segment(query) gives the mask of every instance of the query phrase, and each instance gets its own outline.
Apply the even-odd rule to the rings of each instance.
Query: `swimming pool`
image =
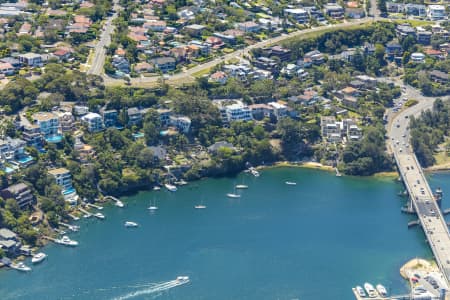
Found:
[[[144,137],[144,133],[139,132],[137,133],[132,134],[133,138],[138,139],[139,138],[143,138]]]
[[[69,188],[71,189],[64,190],[63,193],[64,195],[68,195],[76,192],[74,188]]]
[[[29,156],[24,156],[16,160],[21,164],[25,164],[33,160],[33,157]]]
[[[14,172],[14,169],[13,169],[9,167],[5,167],[4,170],[6,173],[10,173]]]
[[[46,138],[45,140],[50,143],[58,143],[62,141],[62,136],[60,135],[54,135],[56,136],[51,136]]]

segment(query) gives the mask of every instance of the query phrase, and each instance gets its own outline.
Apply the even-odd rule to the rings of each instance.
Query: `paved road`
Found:
[[[212,68],[218,64],[230,59],[248,56],[251,50],[258,48],[261,48],[276,44],[287,39],[300,36],[305,34],[322,31],[328,28],[341,29],[356,25],[360,25],[377,20],[381,20],[381,18],[364,18],[366,19],[348,21],[348,22],[302,30],[296,31],[289,34],[286,34],[253,44],[245,48],[217,58],[203,64],[198,65],[181,73],[178,73],[166,79],[165,82],[169,84],[178,83],[184,83],[193,82],[195,79],[193,74]],[[131,78],[131,85],[136,86],[147,86],[158,82],[159,77],[140,77],[140,78]],[[108,85],[119,85],[124,83],[124,81],[119,79],[114,79],[110,77],[104,76],[105,84]]]
[[[437,205],[422,169],[414,153],[410,144],[410,136],[408,128],[410,115],[418,116],[424,110],[432,108],[434,98],[424,97],[411,87],[402,85],[404,90],[404,94],[419,101],[418,104],[404,110],[393,116],[388,124],[388,128],[389,144],[396,160],[399,171],[405,184],[412,202],[435,258],[441,270],[445,275],[447,282],[450,282],[450,235],[445,221]]]
[[[118,0],[113,0],[113,8],[115,11],[115,13],[106,19],[103,31],[101,33],[100,38],[95,47],[94,54],[90,68],[87,72],[88,74],[101,75],[105,72],[103,68],[104,66],[106,51],[106,47],[110,46],[111,40],[111,36],[114,30],[113,21],[117,18],[118,14],[117,11],[121,8],[118,4]]]

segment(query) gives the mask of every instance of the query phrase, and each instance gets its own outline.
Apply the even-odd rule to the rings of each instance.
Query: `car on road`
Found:
[[[399,148],[399,152],[402,152],[402,148]]]

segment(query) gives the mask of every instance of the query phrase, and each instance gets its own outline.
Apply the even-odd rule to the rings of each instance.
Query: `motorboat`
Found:
[[[362,297],[366,297],[366,294],[364,290],[361,286],[356,286],[356,290],[359,296]]]
[[[148,208],[148,210],[154,211],[159,209],[158,208],[158,207],[154,205],[150,205]]]
[[[240,185],[236,185],[235,188],[238,189],[247,189],[248,187],[249,186],[242,184],[238,184]]]
[[[56,243],[68,246],[77,246],[78,244],[78,242],[70,239],[68,236],[64,236],[60,239],[55,239],[55,241]]]
[[[375,289],[372,284],[366,282],[364,285],[364,289],[365,289],[368,295],[368,296],[372,298],[377,296],[377,293]]]
[[[105,216],[101,213],[95,213],[94,216],[100,219],[105,219]]]
[[[158,191],[162,188],[158,186],[154,186],[153,189],[154,191]]]
[[[241,196],[241,195],[233,193],[229,193],[228,192],[227,197],[232,198],[240,198]]]
[[[44,253],[40,252],[40,253],[35,254],[32,258],[31,262],[34,264],[36,264],[41,262],[48,256]]]
[[[16,264],[11,264],[10,267],[14,269],[19,271],[26,272],[31,271],[31,268],[27,266],[22,262],[20,262]]]
[[[295,182],[290,181],[286,181],[285,184],[288,185],[297,185],[297,183]]]
[[[184,180],[182,179],[180,180],[174,183],[176,183],[176,184],[181,186],[189,184]]]
[[[196,209],[206,209],[206,206],[204,205],[197,205],[193,207]]]
[[[177,191],[177,187],[174,185],[170,184],[166,183],[168,184],[165,184],[166,189],[171,192],[173,192]]]
[[[379,284],[377,285],[376,286],[376,290],[378,291],[379,295],[383,297],[387,296],[387,291],[385,287],[383,285]]]
[[[120,200],[118,200],[115,202],[115,206],[122,208],[124,207],[123,201],[122,203]]]
[[[138,227],[138,223],[130,221],[126,221],[124,224],[125,227]]]
[[[189,281],[189,277],[187,276],[178,276],[176,280],[179,282],[187,282]]]
[[[253,176],[258,177],[260,176],[260,174],[256,169],[252,167],[252,168],[249,169],[251,173]]]

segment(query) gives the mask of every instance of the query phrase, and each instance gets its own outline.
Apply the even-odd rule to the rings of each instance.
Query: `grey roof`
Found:
[[[157,65],[160,65],[168,63],[175,63],[175,58],[171,57],[158,57],[160,58],[155,58],[151,60],[151,62]]]
[[[19,184],[12,185],[7,188],[3,189],[6,191],[6,190],[12,193],[13,194],[15,194],[25,189],[28,189],[28,186],[26,184],[22,183],[17,183]]]
[[[128,115],[132,115],[141,114],[141,113],[138,108],[134,107],[130,108],[127,111]]]
[[[212,145],[208,147],[208,150],[212,152],[216,152],[219,148],[234,148],[233,144],[230,143],[225,141],[219,141],[221,142],[217,142]]]
[[[8,249],[9,248],[14,247],[16,245],[16,241],[12,240],[0,240],[0,246],[4,246],[3,247]]]
[[[154,156],[161,160],[166,158],[167,153],[166,149],[160,146],[150,146],[149,149],[153,152]]]
[[[6,228],[1,228],[0,231],[0,239],[6,240],[11,239],[16,239],[17,237],[17,235],[12,231]]]

